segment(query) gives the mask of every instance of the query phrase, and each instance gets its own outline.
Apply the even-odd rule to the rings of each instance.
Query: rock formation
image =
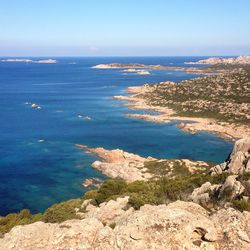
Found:
[[[155,173],[149,169],[149,164],[154,164],[161,163],[162,168],[165,168],[166,176],[169,177],[175,177],[170,173],[174,172],[175,164],[181,165],[185,169],[191,173],[203,171],[208,167],[208,164],[202,161],[193,161],[186,159],[178,160],[158,159],[151,157],[142,157],[133,153],[129,153],[119,149],[112,150],[108,150],[103,148],[89,148],[86,146],[77,144],[76,146],[83,149],[88,152],[96,154],[102,161],[95,161],[92,165],[92,167],[98,170],[108,177],[113,178],[117,178],[125,180],[128,182],[132,182],[138,180],[148,180],[152,178],[156,178],[161,176],[157,172]],[[89,184],[89,179],[85,184]]]
[[[245,188],[241,183],[241,182],[237,180],[238,175],[231,175],[229,176],[228,176],[225,182],[221,184],[215,184],[213,185],[209,182],[204,183],[201,187],[194,189],[194,190],[191,195],[190,199],[194,202],[205,206],[209,205],[209,203],[213,202],[220,203],[222,204],[232,200],[241,198],[242,195],[245,189]]]
[[[250,249],[250,224],[249,226],[250,212],[241,213],[231,208],[221,210],[210,216],[205,209],[195,203],[187,202],[177,201],[168,205],[161,205],[157,206],[145,205],[139,211],[130,210],[123,211],[127,197],[118,201],[113,201],[111,205],[106,204],[100,207],[98,211],[87,213],[85,218],[81,220],[72,220],[64,222],[60,224],[56,223],[55,224],[39,222],[28,225],[15,227],[0,240],[0,250],[37,250],[90,249],[106,249],[160,249],[221,249]],[[101,216],[101,211],[104,211]]]
[[[229,157],[223,164],[217,165],[210,170],[211,174],[219,174],[223,172],[226,172],[236,174],[241,174],[245,172],[249,172],[250,170],[250,137],[246,137],[235,142],[235,144],[232,152]]]

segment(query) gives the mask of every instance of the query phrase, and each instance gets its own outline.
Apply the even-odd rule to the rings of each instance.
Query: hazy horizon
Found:
[[[154,1],[146,0],[142,2],[129,0],[118,2],[114,0],[101,1],[95,0],[76,1],[70,2],[65,0],[43,1],[14,0],[10,1],[0,1],[0,26],[1,30],[0,45],[0,56],[13,57],[26,57],[37,56],[42,57],[55,56],[84,56],[88,57],[99,56],[201,56],[233,56],[250,54],[250,33],[248,32],[250,25],[250,1],[238,0],[240,1],[226,0],[217,1],[213,0],[200,1],[196,0],[186,1],[182,0],[170,1],[158,0]]]

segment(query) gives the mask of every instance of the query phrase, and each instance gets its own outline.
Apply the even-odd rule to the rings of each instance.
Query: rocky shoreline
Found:
[[[84,145],[76,144],[76,147],[82,149],[86,152],[92,153],[99,157],[102,160],[93,162],[92,167],[96,169],[108,177],[115,179],[116,178],[124,180],[128,182],[141,181],[146,181],[152,179],[158,179],[164,177],[172,178],[174,176],[176,177],[177,173],[174,173],[176,165],[180,168],[180,171],[186,171],[191,174],[205,171],[212,166],[205,162],[201,161],[192,161],[188,159],[158,159],[148,156],[149,157],[144,157],[131,153],[126,152],[120,149],[109,150],[102,148],[90,148]],[[156,165],[161,166],[161,169],[157,168]],[[158,169],[153,170],[154,167]]]
[[[169,108],[165,108],[157,106],[151,106],[146,103],[144,99],[140,96],[142,92],[138,90],[137,94],[132,95],[128,96],[113,96],[114,99],[125,101],[128,101],[128,104],[124,104],[128,107],[133,110],[145,110],[158,112],[160,114],[139,114],[131,113],[127,114],[128,117],[146,120],[147,121],[159,123],[168,123],[172,121],[180,121],[177,125],[180,129],[186,132],[191,133],[195,133],[203,131],[215,134],[219,137],[226,140],[233,140],[245,137],[250,135],[250,130],[249,126],[216,121],[215,119],[203,118],[194,117],[176,116],[174,110]],[[131,93],[132,86],[128,92]],[[140,89],[136,86],[136,90]]]
[[[158,86],[165,89],[170,88],[175,88],[176,83],[172,82],[164,82],[154,85],[145,84],[144,86],[128,87],[127,91],[129,95],[123,96],[113,96],[114,99],[120,100],[129,102],[124,105],[133,110],[143,110],[154,111],[158,114],[141,114],[131,113],[127,114],[128,117],[146,120],[147,121],[163,123],[167,123],[171,121],[179,121],[177,126],[181,129],[186,132],[193,133],[204,131],[215,134],[220,137],[226,140],[233,140],[245,137],[250,135],[250,126],[247,124],[242,124],[234,122],[221,121],[217,119],[209,118],[186,116],[185,115],[179,116],[176,110],[165,105],[161,105],[153,104],[156,100],[153,96],[154,92],[158,91]],[[149,95],[152,101],[147,99]],[[158,102],[161,103],[161,99],[158,100]],[[248,103],[245,105],[249,105]]]

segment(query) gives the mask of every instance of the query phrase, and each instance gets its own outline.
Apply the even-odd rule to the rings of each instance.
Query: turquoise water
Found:
[[[128,118],[124,115],[129,110],[118,101],[112,100],[111,96],[125,93],[126,87],[169,80],[179,81],[197,76],[175,71],[155,71],[150,75],[123,74],[120,69],[107,70],[91,69],[92,66],[101,63],[110,63],[114,62],[127,63],[134,62],[148,64],[156,64],[176,66],[183,66],[185,61],[197,60],[201,58],[170,57],[122,58],[57,58],[58,64],[14,63],[0,62],[0,214],[2,215],[28,207],[32,212],[42,212],[53,203],[80,196],[87,190],[81,186],[83,179],[97,176],[105,179],[100,173],[91,168],[91,164],[97,157],[83,152],[74,146],[77,143],[94,147],[101,146],[111,149],[118,148],[146,156],[150,155],[161,158],[185,158],[208,161],[221,162],[225,159],[232,148],[232,144],[207,133],[201,133],[194,135],[184,133],[177,128],[174,123],[164,124],[156,124],[135,119]],[[38,103],[43,108],[39,110],[32,109],[25,102]],[[79,115],[83,117],[88,116],[93,120],[83,120]]]

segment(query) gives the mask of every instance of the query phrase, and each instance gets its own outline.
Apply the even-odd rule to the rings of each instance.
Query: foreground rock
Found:
[[[83,145],[76,144],[77,147],[83,149],[88,152],[96,154],[103,161],[95,161],[92,165],[92,167],[98,170],[108,177],[122,179],[128,182],[132,182],[138,180],[149,180],[149,179],[162,177],[163,175],[170,178],[176,176],[175,167],[181,167],[185,171],[193,173],[206,170],[208,164],[202,161],[193,161],[186,159],[179,160],[159,159],[161,160],[151,157],[142,157],[133,153],[129,153],[119,149],[112,150],[108,150],[103,148],[88,148],[87,146]],[[87,180],[87,185],[89,182]]]
[[[39,222],[24,226],[18,226],[14,228],[0,240],[0,250],[34,250],[83,249],[111,249],[160,249],[230,249],[250,249],[250,224],[249,226],[250,213],[246,212],[242,213],[231,208],[227,209],[223,209],[210,216],[207,211],[200,206],[190,202],[177,201],[168,205],[161,205],[157,206],[145,205],[139,211],[130,210],[125,208],[127,198],[119,201],[113,201],[113,205],[107,209],[107,205],[101,206],[97,212],[89,212],[84,219],[67,221],[60,224],[54,224]],[[100,211],[107,210],[102,217]],[[113,213],[117,213],[117,216],[109,216]],[[104,220],[110,224],[103,223]]]
[[[236,174],[242,174],[245,172],[250,172],[250,137],[247,137],[236,141],[233,150],[228,159],[223,164],[217,165],[210,170],[211,174],[221,174],[222,172],[226,172]]]

